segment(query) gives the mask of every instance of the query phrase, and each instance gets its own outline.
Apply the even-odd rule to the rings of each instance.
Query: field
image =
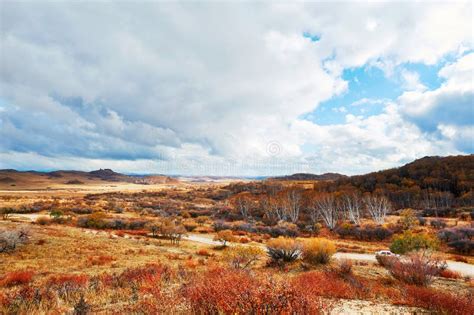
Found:
[[[229,180],[214,182],[186,182],[174,180],[151,184],[103,180],[83,181],[75,187],[60,184],[75,179],[61,177],[61,183],[54,179],[24,182],[15,178],[20,187],[11,186],[0,193],[3,218],[0,222],[0,235],[4,240],[0,263],[0,313],[11,314],[54,313],[121,313],[295,313],[299,314],[316,313],[432,313],[472,314],[474,260],[470,253],[458,252],[436,237],[444,229],[472,229],[470,218],[451,217],[442,219],[443,228],[436,225],[440,218],[426,217],[424,223],[409,211],[392,211],[385,216],[383,225],[375,225],[371,216],[363,214],[357,226],[338,216],[337,226],[332,229],[322,213],[310,229],[303,197],[297,201],[302,206],[297,220],[292,223],[290,207],[285,220],[272,220],[265,211],[271,211],[265,202],[274,202],[275,189],[285,193],[280,195],[290,199],[294,191],[304,197],[317,184],[308,182],[234,182]],[[406,252],[398,262],[387,263],[375,259],[374,252],[391,248],[399,235],[407,237],[408,233],[430,238],[420,252]],[[14,242],[14,246],[6,247],[7,241]],[[400,269],[408,267],[416,272]]]

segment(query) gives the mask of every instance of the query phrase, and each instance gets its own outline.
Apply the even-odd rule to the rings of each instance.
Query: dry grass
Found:
[[[13,252],[0,254],[0,304],[12,301],[11,297],[16,296],[26,302],[21,307],[22,313],[41,313],[37,310],[51,310],[57,313],[71,313],[83,294],[85,303],[95,312],[110,313],[162,313],[166,312],[189,313],[193,309],[208,310],[199,296],[206,293],[208,287],[219,279],[208,274],[213,270],[222,270],[227,280],[219,282],[220,287],[232,289],[229,295],[214,291],[215,306],[226,310],[226,298],[233,298],[232,303],[239,303],[239,294],[254,293],[275,303],[288,294],[306,303],[307,294],[332,299],[357,299],[379,303],[393,303],[427,308],[433,311],[444,311],[452,305],[459,305],[467,310],[464,299],[473,289],[472,282],[467,282],[450,272],[442,274],[445,278],[436,278],[428,290],[408,289],[398,281],[390,277],[387,271],[374,263],[353,262],[351,266],[337,266],[336,260],[325,267],[316,266],[314,271],[304,273],[304,266],[299,260],[282,269],[267,267],[267,254],[259,252],[255,261],[248,265],[249,274],[234,274],[232,270],[245,265],[248,253],[236,253],[231,247],[225,250],[214,250],[213,246],[183,240],[179,246],[171,245],[169,241],[148,237],[146,230],[115,231],[83,229],[65,225],[52,224],[43,226],[27,223],[31,233],[30,241]],[[2,199],[13,205],[26,204],[31,205],[39,201],[53,202],[53,196],[60,196],[60,204],[69,206],[83,202],[84,192],[68,191],[17,193],[10,199]],[[321,235],[335,243],[338,251],[371,253],[388,247],[389,242],[368,242],[338,239],[334,233],[323,230]],[[156,220],[153,216],[132,209],[135,201],[128,202],[126,197],[113,198],[118,199],[117,204],[127,210],[122,213],[106,212],[108,218]],[[263,249],[263,245],[249,241],[265,242],[271,236],[239,231],[232,231],[236,240],[232,245],[248,248],[249,244]],[[12,229],[20,225],[16,220],[27,222],[39,215],[49,216],[47,210],[32,214],[14,215],[13,221],[0,221],[0,229]],[[212,237],[212,218],[192,231]],[[40,304],[35,304],[35,290],[39,288],[52,288],[53,296],[48,296],[47,291]],[[286,250],[293,248],[294,240],[272,240],[269,244],[275,243]],[[249,284],[248,291],[241,291],[232,283],[233,279]],[[194,285],[194,301],[184,294],[188,284]],[[99,199],[90,205],[97,208],[107,207],[107,201]],[[457,292],[461,298],[457,299],[438,292]],[[473,257],[459,256],[455,260],[473,262]],[[275,285],[275,291],[257,291],[260,283],[269,290]],[[418,298],[409,298],[406,292],[415,292]],[[201,205],[211,203],[208,199],[200,198]],[[399,217],[389,217],[389,222],[396,222]],[[429,303],[422,302],[423,297],[430,299]],[[154,199],[150,198],[147,202],[153,205]],[[265,306],[256,300],[255,305]],[[55,294],[63,294],[57,300]],[[305,290],[304,295],[298,290]],[[441,302],[436,303],[437,296]]]

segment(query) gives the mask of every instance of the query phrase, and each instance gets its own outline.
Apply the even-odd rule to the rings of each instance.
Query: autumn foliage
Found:
[[[322,238],[312,238],[308,239],[303,243],[302,256],[304,262],[315,265],[320,264],[325,264],[329,263],[332,255],[336,252],[336,248],[333,242],[329,240]]]
[[[319,314],[328,309],[328,305],[322,302],[318,297],[308,294],[308,290],[303,290],[300,282],[290,282],[279,280],[270,276],[257,276],[244,271],[220,269],[214,269],[194,280],[185,290],[185,295],[190,303],[193,313],[200,314],[310,314]]]
[[[32,279],[34,275],[34,271],[25,270],[27,271],[17,271],[8,273],[2,278],[0,278],[0,287],[10,287],[12,286],[25,284],[29,283]]]

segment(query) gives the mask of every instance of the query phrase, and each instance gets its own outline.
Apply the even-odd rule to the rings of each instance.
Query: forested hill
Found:
[[[392,201],[399,207],[428,207],[439,206],[440,203],[447,207],[454,205],[474,205],[474,155],[466,155],[464,156],[434,157],[425,157],[400,167],[347,178],[341,178],[336,181],[321,184],[320,189],[332,191],[357,190],[364,192],[378,192],[389,196]]]
[[[270,178],[270,180],[291,181],[306,181],[317,180],[315,181],[324,180],[334,180],[347,177],[347,176],[341,174],[335,173],[326,173],[318,175],[317,174],[303,173],[298,173],[290,175],[277,177]]]

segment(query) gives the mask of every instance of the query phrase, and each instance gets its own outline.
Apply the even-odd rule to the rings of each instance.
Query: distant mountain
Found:
[[[329,181],[337,180],[342,178],[346,178],[347,176],[341,174],[335,173],[326,173],[318,175],[317,174],[305,173],[296,173],[296,174],[284,176],[270,178],[271,180],[292,181],[326,181],[331,180]]]
[[[0,170],[0,189],[7,189],[12,190],[23,189],[42,189],[50,187],[56,187],[65,185],[69,186],[80,185],[96,185],[105,182],[116,182],[140,184],[144,185],[155,184],[176,183],[180,181],[169,176],[159,175],[127,175],[115,172],[110,169],[101,169],[89,172],[65,170],[61,170],[49,172],[27,171],[19,171],[8,169]]]

